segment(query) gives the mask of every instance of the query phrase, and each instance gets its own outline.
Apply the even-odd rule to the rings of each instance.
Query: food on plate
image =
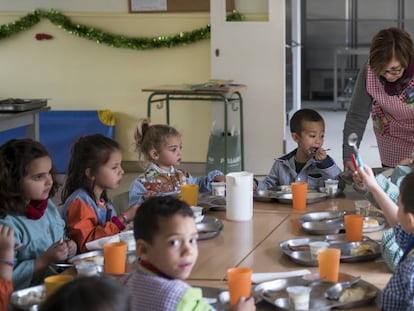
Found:
[[[16,297],[16,299],[12,302],[16,305],[21,306],[29,306],[36,305],[41,303],[45,300],[46,296],[44,291],[33,290],[24,295]]]
[[[366,294],[366,290],[363,288],[359,286],[354,287],[345,289],[339,298],[339,302],[343,302],[345,303],[363,300],[365,298]]]
[[[104,257],[101,255],[95,255],[97,256],[92,256],[78,259],[73,261],[74,266],[75,265],[83,263],[94,263],[98,265],[103,265],[104,263]]]
[[[373,218],[369,218],[363,221],[363,226],[366,227],[375,227],[379,226],[379,223],[377,219]]]
[[[288,244],[288,246],[289,250],[294,251],[309,251],[310,249],[310,248],[309,244],[296,245],[292,245]]]
[[[352,248],[350,252],[351,256],[364,256],[371,255],[375,254],[375,250],[373,249],[372,245],[366,244],[362,244]]]

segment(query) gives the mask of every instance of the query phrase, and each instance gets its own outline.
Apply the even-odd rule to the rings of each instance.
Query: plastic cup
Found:
[[[328,179],[324,181],[325,185],[325,189],[327,194],[331,195],[335,195],[338,191],[338,185],[339,181],[337,180]]]
[[[363,220],[364,216],[360,214],[351,214],[349,215],[345,215],[344,218],[345,229],[346,237],[347,241],[351,242],[355,242],[362,241],[363,233]]]
[[[226,186],[225,182],[212,182],[211,184],[212,190],[212,194],[213,196],[217,196],[224,197],[225,195]]]
[[[309,310],[309,306],[311,287],[301,286],[290,286],[292,287],[287,287],[286,290],[289,296],[290,305],[294,307],[294,310]]]
[[[250,268],[239,267],[235,268],[227,269],[227,276],[230,295],[230,306],[235,306],[242,296],[246,298],[250,297],[251,293],[251,281],[252,269]]]
[[[186,184],[181,186],[181,199],[186,202],[189,206],[197,206],[198,200],[198,193],[199,189],[198,185],[192,184]]]
[[[126,263],[127,243],[123,241],[119,242],[108,243],[104,244],[103,248],[104,254],[104,272],[110,274],[120,274],[125,273]]]
[[[334,283],[338,282],[339,271],[340,259],[340,249],[332,248],[327,248],[318,252],[318,263],[320,278],[323,281],[334,282]]]
[[[365,217],[369,216],[369,212],[370,202],[367,200],[357,200],[356,202],[355,200],[355,205],[356,213],[359,214],[363,215]]]
[[[311,242],[309,243],[311,259],[313,260],[317,260],[319,251],[323,250],[329,247],[330,244],[328,242],[322,241],[314,241],[316,242]]]
[[[305,209],[306,207],[307,192],[308,184],[305,182],[295,182],[291,183],[292,196],[293,208],[296,209]]]
[[[70,281],[74,278],[74,276],[66,274],[58,274],[60,275],[56,275],[50,276],[45,278],[44,281],[46,296],[49,296],[61,286]]]

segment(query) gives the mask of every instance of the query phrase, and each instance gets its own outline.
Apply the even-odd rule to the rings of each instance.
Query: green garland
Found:
[[[100,29],[79,24],[75,24],[65,15],[53,9],[49,11],[37,10],[13,22],[6,24],[0,26],[0,40],[26,30],[32,27],[39,22],[42,18],[46,18],[53,24],[76,36],[80,37],[113,47],[118,48],[125,48],[137,50],[145,50],[163,48],[169,48],[188,45],[198,41],[210,38],[210,25],[187,32],[181,32],[177,34],[169,36],[145,37],[129,37],[105,32]],[[234,12],[227,16],[227,21],[239,21],[244,18],[240,13]]]

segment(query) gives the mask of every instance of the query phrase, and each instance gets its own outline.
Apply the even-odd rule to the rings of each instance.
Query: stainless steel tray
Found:
[[[206,215],[205,216],[201,222],[195,224],[199,235],[199,240],[204,240],[213,238],[217,236],[223,228],[223,224],[221,220],[215,217]]]
[[[268,202],[277,201],[277,192],[272,190],[259,190],[253,192],[253,198],[255,201],[262,202]]]
[[[320,310],[328,310],[335,308],[348,309],[373,303],[380,290],[373,285],[361,279],[355,286],[359,286],[365,290],[365,295],[363,299],[351,302],[342,302],[326,299],[324,295],[326,289],[333,285],[333,283],[319,281],[319,274],[312,274],[301,277],[295,277],[284,279],[280,279],[259,284],[254,289],[255,298],[262,299],[276,307],[280,310],[295,310],[290,305],[288,295],[286,291],[286,287],[299,285],[312,287],[310,298],[310,303],[309,310],[313,311]],[[339,273],[339,281],[347,281],[352,280],[353,276],[343,273]]]
[[[345,232],[343,216],[346,214],[355,214],[355,212],[333,211],[329,211],[327,212],[316,212],[304,214],[300,216],[299,220],[304,231],[310,234],[322,235],[342,233]],[[379,225],[373,227],[364,225],[363,230],[364,233],[373,232],[381,230],[386,226],[386,221],[384,217],[381,213],[374,211],[370,211],[369,216],[364,218],[364,221],[371,219],[376,219]]]
[[[310,204],[322,201],[328,198],[328,194],[327,193],[315,192],[309,192],[308,190],[307,197],[307,201],[306,199],[307,204]],[[280,203],[291,204],[292,204],[292,193],[286,193],[278,192],[277,195],[277,199]]]
[[[294,262],[300,265],[307,266],[318,266],[317,260],[312,260],[309,248],[309,243],[315,241],[325,241],[329,243],[331,248],[337,248],[341,249],[341,262],[349,262],[347,263],[367,261],[373,260],[381,255],[381,247],[379,243],[367,237],[363,237],[363,241],[359,242],[347,242],[344,234],[336,234],[338,235],[317,236],[307,237],[282,241],[279,245],[284,254],[290,258]],[[356,248],[362,245],[368,247],[374,253],[369,253],[358,255],[351,255],[351,250]]]
[[[14,307],[20,310],[28,310],[35,305],[38,305],[44,301],[46,297],[45,294],[45,290],[44,285],[40,285],[31,287],[16,291],[11,294],[10,304]]]
[[[217,211],[225,211],[226,209],[226,197],[214,196],[208,193],[200,193],[198,199],[198,206],[204,207],[210,209],[208,210]]]

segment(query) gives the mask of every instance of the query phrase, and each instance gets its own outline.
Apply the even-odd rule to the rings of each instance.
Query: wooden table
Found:
[[[253,219],[248,222],[233,222],[225,220],[225,212],[209,212],[210,215],[220,218],[224,224],[224,228],[218,237],[210,240],[199,241],[199,255],[197,263],[188,280],[192,285],[215,287],[226,289],[228,284],[224,281],[227,268],[238,266],[251,267],[255,273],[266,272],[282,272],[294,270],[307,269],[317,273],[317,267],[303,267],[295,263],[285,256],[278,246],[281,241],[289,239],[307,236],[301,229],[298,218],[304,213],[319,211],[354,210],[354,200],[362,198],[356,193],[347,193],[345,197],[329,199],[309,205],[306,210],[300,211],[293,210],[291,205],[273,202],[269,203],[255,202]],[[392,275],[384,262],[379,260],[360,263],[340,263],[340,272],[361,276],[363,280],[368,281],[382,290]],[[363,234],[377,241],[381,238],[383,231]],[[258,304],[258,310],[271,310],[275,307],[265,303]],[[379,310],[375,305],[362,307],[354,310]]]
[[[220,87],[206,87],[198,88],[188,84],[181,84],[177,85],[165,85],[142,89],[142,92],[150,92],[147,103],[147,117],[151,119],[151,108],[153,103],[156,103],[156,107],[159,109],[163,109],[165,101],[166,123],[170,124],[170,103],[174,101],[205,101],[223,103],[224,134],[224,156],[225,162],[224,169],[224,173],[227,173],[227,146],[227,133],[229,133],[228,124],[228,108],[231,107],[231,111],[239,113],[241,152],[241,170],[244,170],[244,139],[243,116],[243,100],[240,92],[246,88],[246,86],[241,84],[231,84]]]
[[[39,111],[50,110],[50,107],[42,107],[42,108],[25,111],[21,112],[5,113],[4,112],[0,113],[0,131],[3,131],[23,126],[26,126],[27,137],[31,138],[35,140],[39,141]]]

